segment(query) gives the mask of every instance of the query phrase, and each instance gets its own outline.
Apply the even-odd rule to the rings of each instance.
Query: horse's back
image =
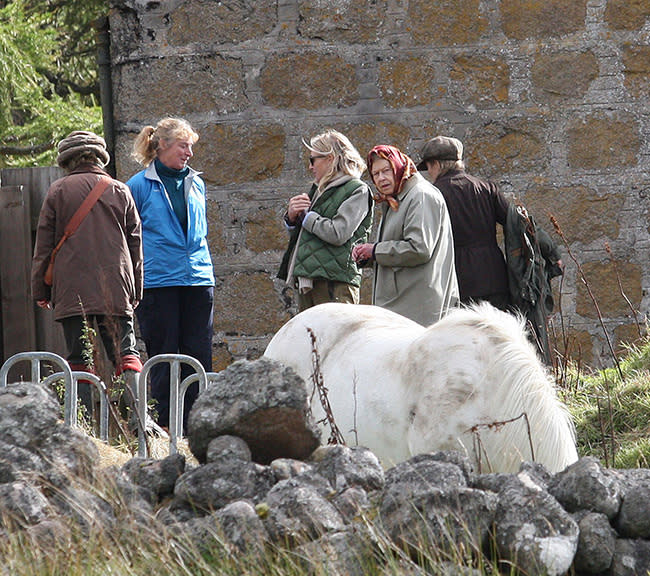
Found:
[[[364,353],[368,348],[379,354],[390,344],[385,339],[386,332],[392,332],[396,339],[395,346],[408,343],[425,329],[413,321],[376,306],[335,303],[326,303],[305,310],[286,323],[274,336],[266,348],[265,355],[286,363],[301,372],[305,372],[305,366],[312,367],[312,350],[317,350],[322,361],[327,361],[330,355],[342,349],[349,350],[349,357]]]
[[[562,469],[577,458],[570,419],[557,399],[547,373],[527,339],[522,321],[487,304],[453,311],[428,329],[380,307],[343,304],[324,304],[305,311],[293,318],[272,339],[264,354],[293,367],[308,383],[317,368],[320,372],[336,422],[348,442],[368,446],[386,465],[398,462],[418,453],[446,449],[464,450],[475,462],[497,471],[516,471],[521,461],[535,458],[553,471]],[[316,396],[311,405],[318,420],[323,413]],[[314,351],[319,359],[316,367]]]

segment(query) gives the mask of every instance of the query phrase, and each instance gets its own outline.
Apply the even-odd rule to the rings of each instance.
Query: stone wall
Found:
[[[203,171],[209,192],[210,243],[217,276],[215,316],[215,365],[219,370],[236,358],[260,356],[271,335],[295,312],[292,295],[274,276],[287,238],[280,219],[289,197],[308,188],[307,154],[300,141],[330,126],[345,132],[362,153],[377,143],[393,143],[417,159],[421,143],[440,132],[463,140],[469,172],[497,181],[503,190],[522,199],[539,222],[551,232],[551,214],[563,232],[566,270],[554,324],[559,346],[581,361],[597,365],[611,358],[607,337],[615,347],[638,336],[650,303],[648,196],[650,192],[650,4],[642,0],[373,0],[364,3],[347,0],[226,0],[112,0],[111,25],[117,175],[124,180],[138,169],[129,156],[132,140],[141,127],[169,114],[186,117],[200,134],[192,165]],[[366,278],[362,297],[368,303],[371,280]]]

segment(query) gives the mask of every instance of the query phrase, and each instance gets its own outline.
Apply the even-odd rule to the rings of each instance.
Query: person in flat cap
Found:
[[[501,310],[509,310],[508,279],[505,258],[497,242],[497,224],[505,226],[508,207],[508,201],[494,183],[482,180],[466,173],[463,158],[463,144],[459,139],[445,136],[437,136],[425,142],[420,153],[420,161],[417,166],[419,171],[427,172],[431,180],[442,193],[449,212],[454,240],[455,262],[461,302],[465,304],[485,300]]]
[[[519,311],[528,318],[531,338],[537,345],[544,360],[550,363],[550,352],[546,329],[546,316],[551,310],[542,310],[544,297],[532,307],[521,302],[515,284],[519,285],[521,278],[517,279],[516,263],[505,257],[497,241],[497,224],[502,226],[506,240],[506,249],[520,234],[516,231],[521,222],[518,215],[521,211],[516,203],[508,201],[495,184],[475,177],[466,172],[463,157],[463,143],[455,137],[436,136],[425,143],[421,149],[418,170],[427,172],[430,179],[442,193],[449,212],[454,239],[455,259],[461,302],[467,304],[480,301],[487,301],[503,311]],[[539,281],[540,289],[552,303],[549,279],[561,273],[563,266],[559,250],[547,233],[537,227],[537,236],[534,240],[538,246],[544,270],[539,273],[545,277]]]
[[[449,215],[440,191],[419,173],[413,160],[396,147],[389,145],[378,145],[371,149],[367,157],[368,170],[376,191],[374,195],[375,202],[381,207],[381,218],[376,242],[355,245],[351,256],[358,263],[372,263],[374,267],[373,304],[377,305],[402,315],[424,326],[428,326],[438,321],[458,304],[458,289],[454,263],[453,240]]]
[[[134,325],[134,310],[142,296],[143,284],[143,262],[140,219],[128,186],[112,178],[104,169],[110,159],[104,138],[90,131],[75,131],[59,142],[57,163],[67,174],[52,183],[44,200],[40,213],[31,273],[32,296],[41,308],[52,308],[55,320],[61,323],[67,348],[67,359],[72,371],[100,372],[100,367],[88,359],[87,328],[96,328],[117,375],[127,371],[138,372],[142,367],[136,344]],[[90,414],[92,408],[91,391],[89,381],[79,381],[78,390],[79,398]],[[80,208],[84,204],[90,208],[82,218]],[[48,268],[52,259],[51,278]]]

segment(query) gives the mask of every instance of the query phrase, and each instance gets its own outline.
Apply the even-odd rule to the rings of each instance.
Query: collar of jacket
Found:
[[[418,172],[416,172],[405,181],[402,189],[397,196],[397,200],[401,202],[411,189],[415,187],[415,186],[424,182],[429,182]]]
[[[327,191],[332,188],[338,187],[343,185],[349,181],[353,179],[353,177],[346,174],[344,174],[335,178],[335,179],[328,183],[325,189],[319,191],[318,186],[314,182],[315,190],[310,194],[310,198],[312,198],[312,205],[319,198]]]
[[[85,163],[78,166],[67,174],[95,173],[95,174],[104,175],[108,176],[108,173],[96,164],[91,162],[89,163]]]
[[[144,175],[146,179],[158,181],[162,184],[162,181],[159,176],[156,170],[153,161],[146,167]],[[197,171],[192,168],[188,166],[189,172],[185,178],[186,182],[188,178],[191,179],[202,174],[202,172]]]
[[[352,176],[345,174],[340,174],[329,182],[324,190],[326,190],[333,187],[337,187],[342,185],[354,178]]]
[[[448,180],[457,175],[462,174],[466,171],[462,170],[458,170],[452,169],[445,172],[446,173],[440,175],[436,180],[436,182],[444,180]]]

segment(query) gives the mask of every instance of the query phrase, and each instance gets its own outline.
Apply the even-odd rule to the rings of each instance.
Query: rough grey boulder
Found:
[[[222,435],[233,435],[242,438],[250,448],[253,461],[266,465],[276,458],[305,459],[320,443],[320,433],[310,413],[307,388],[303,380],[291,369],[274,360],[263,357],[255,361],[240,360],[218,374],[216,378],[197,399],[190,413],[188,424],[188,440],[191,451],[201,463],[206,461],[208,445],[212,439]]]
[[[224,435],[212,439],[208,445],[206,456],[207,463],[222,461],[230,459],[237,459],[245,461],[252,461],[252,455],[250,449],[244,440],[235,436]]]
[[[328,533],[317,539],[300,545],[293,551],[305,570],[307,574],[326,574],[330,576],[366,576],[371,561],[379,556],[379,549],[370,532],[362,525],[354,525],[341,532]]]
[[[146,489],[154,495],[157,502],[173,494],[175,484],[178,479],[185,471],[186,460],[184,455],[176,453],[160,460],[148,458],[135,457],[130,460],[122,467],[122,471],[131,482]]]
[[[275,477],[270,467],[241,460],[233,459],[226,462],[214,462],[206,464],[185,472],[176,482],[172,509],[187,508],[188,506],[201,514],[210,513],[237,500],[248,499],[257,503],[265,495],[275,482]]]
[[[578,573],[599,574],[603,573],[611,567],[616,545],[616,534],[605,514],[582,511],[574,517],[578,523],[580,533],[578,547],[574,562],[575,569]]]
[[[278,481],[283,480],[313,471],[313,465],[303,461],[285,458],[280,458],[271,462],[270,465]]]
[[[558,576],[568,571],[577,551],[579,532],[578,525],[573,519],[550,494],[536,483],[524,472],[511,479],[498,494],[498,501],[495,519],[495,537],[500,556],[521,568],[524,573],[533,574],[545,574],[549,576]]]
[[[352,486],[337,494],[331,501],[348,524],[350,522],[365,512],[370,510],[372,505],[367,493],[364,489],[356,486]]]
[[[398,496],[400,503],[405,497],[416,496],[420,494],[426,494],[433,488],[441,490],[449,490],[467,486],[467,478],[462,469],[455,464],[440,459],[434,454],[420,454],[386,471],[385,502],[390,499],[391,494]]]
[[[4,472],[6,479],[18,478],[17,469],[23,473],[35,473],[49,484],[59,487],[68,486],[70,476],[87,480],[91,479],[98,457],[98,452],[92,441],[85,434],[66,426],[60,421],[61,409],[52,392],[40,384],[24,382],[0,388],[0,438],[2,438],[2,457],[9,462],[9,469]]]
[[[488,539],[496,508],[497,498],[495,493],[476,490],[468,487],[465,471],[442,454],[422,454],[402,463],[386,472],[387,481],[380,508],[382,526],[391,540],[417,555],[414,544],[435,547],[460,557],[470,558],[479,556]]]
[[[610,520],[618,514],[622,496],[621,492],[622,488],[618,475],[602,468],[598,460],[593,457],[583,457],[576,462],[554,476],[548,486],[548,490],[567,511],[588,510],[605,514]]]
[[[223,534],[234,551],[248,554],[253,553],[258,554],[263,552],[270,539],[263,523],[252,504],[246,501],[236,501],[217,511],[215,515],[222,528]]]
[[[42,441],[36,452],[49,466],[47,478],[50,483],[62,487],[67,485],[71,476],[79,480],[92,481],[98,461],[99,455],[97,448],[87,435],[80,430],[69,427],[59,422]]]
[[[36,454],[28,449],[13,445],[0,440],[0,454],[2,454],[2,458],[0,458],[0,483],[11,482],[23,477],[32,479],[36,476],[42,476],[47,468],[47,464]]]
[[[110,531],[115,526],[116,516],[114,512],[113,505],[100,495],[92,491],[92,487],[85,488],[74,483],[63,490],[58,490],[48,498],[58,517],[65,517],[84,531],[85,533],[91,529]]]
[[[0,485],[0,526],[10,528],[36,524],[48,519],[50,508],[48,500],[42,492],[36,487],[23,481],[16,481]]]
[[[339,492],[351,487],[359,487],[367,491],[375,491],[383,488],[385,481],[384,470],[375,454],[363,447],[350,447],[342,445],[332,445],[320,448],[313,453],[310,461],[314,467],[314,471],[327,479],[335,490]]]
[[[627,470],[618,472],[619,476],[623,478],[623,497],[619,513],[615,522],[617,532],[624,538],[639,538],[650,539],[650,469],[637,469],[635,470]]]
[[[40,384],[26,383],[18,383],[4,387],[0,387],[0,438],[8,444],[34,450],[50,435],[52,430],[57,426],[61,411],[59,404],[53,393]]]
[[[488,543],[490,530],[494,521],[497,502],[497,494],[461,486],[449,489],[430,487],[426,490],[419,489],[416,494],[407,495],[396,491],[394,484],[390,496],[385,500],[380,509],[382,526],[392,541],[416,555],[420,549],[436,549],[455,558],[469,560],[480,557],[482,551]]]
[[[616,546],[612,563],[608,576],[634,576],[647,575],[650,571],[650,541],[637,539],[630,539],[618,538],[616,541]]]
[[[339,532],[345,529],[345,524],[341,515],[330,501],[325,497],[310,483],[303,482],[300,477],[294,477],[277,483],[268,493],[264,501],[266,512],[264,522],[271,538],[274,543],[287,545],[291,547],[319,538],[327,533],[334,532]]]
[[[176,525],[175,530],[184,532],[193,545],[203,552],[214,554],[217,550],[221,549],[228,554],[238,554],[259,555],[263,553],[268,542],[269,537],[263,524],[252,504],[246,501],[235,501],[215,512],[206,516],[192,519]]]

